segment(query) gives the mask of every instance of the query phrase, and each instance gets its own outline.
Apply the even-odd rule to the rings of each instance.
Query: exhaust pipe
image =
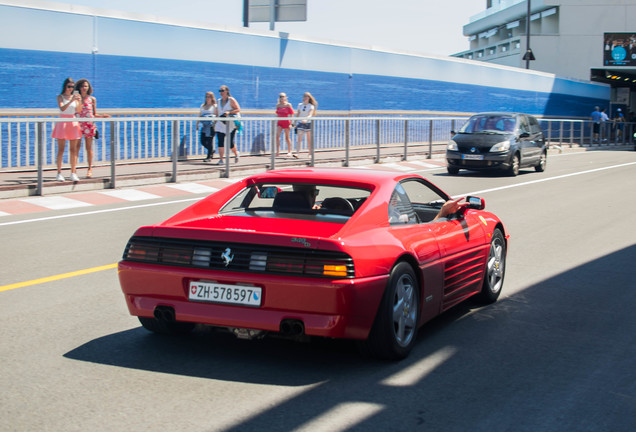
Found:
[[[285,336],[296,337],[303,336],[305,331],[304,327],[304,323],[300,320],[294,319],[283,319],[280,324],[280,333]]]
[[[155,318],[160,321],[169,322],[175,322],[175,313],[174,308],[167,306],[157,306],[153,313]]]

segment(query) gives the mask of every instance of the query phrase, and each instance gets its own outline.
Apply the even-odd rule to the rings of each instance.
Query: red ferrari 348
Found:
[[[197,323],[225,328],[242,338],[258,338],[270,333],[297,338],[312,336],[355,339],[366,353],[382,358],[402,359],[413,349],[419,326],[462,301],[477,294],[486,303],[497,300],[503,285],[508,237],[503,223],[494,215],[485,211],[483,199],[469,196],[461,206],[455,205],[455,213],[446,214],[448,195],[419,175],[346,168],[314,168],[270,171],[242,179],[187,208],[162,223],[139,228],[129,241],[119,265],[119,278],[129,311],[150,331],[175,334],[191,331]]]

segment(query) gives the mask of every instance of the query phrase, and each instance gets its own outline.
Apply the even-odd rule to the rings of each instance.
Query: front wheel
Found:
[[[447,166],[447,170],[448,174],[452,175],[456,175],[459,173],[460,169],[452,166]]]
[[[495,229],[493,233],[488,257],[486,265],[484,280],[482,289],[479,295],[481,301],[486,304],[493,303],[497,300],[501,292],[505,275],[506,249],[506,245],[504,236],[500,229]]]
[[[508,174],[511,176],[516,176],[519,174],[520,164],[519,154],[514,154],[511,161],[510,166],[508,170]]]
[[[419,288],[416,276],[411,266],[405,262],[401,262],[393,268],[373,326],[368,339],[362,343],[363,351],[375,357],[392,360],[398,360],[407,357],[414,345],[417,335],[417,327],[419,319]]]
[[[545,171],[546,166],[547,162],[547,154],[544,152],[543,152],[540,157],[539,163],[535,166],[535,170],[538,172],[542,172]]]

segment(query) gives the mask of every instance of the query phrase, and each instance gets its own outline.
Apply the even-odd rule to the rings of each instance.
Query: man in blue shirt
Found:
[[[591,116],[593,123],[594,121],[593,128],[594,141],[598,141],[600,128],[600,124],[602,120],[602,115],[599,107],[597,105],[591,115]]]

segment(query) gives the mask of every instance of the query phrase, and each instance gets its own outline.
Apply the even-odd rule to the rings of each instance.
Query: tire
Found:
[[[368,338],[362,345],[363,352],[374,357],[390,360],[399,360],[407,357],[413,348],[417,337],[418,323],[420,314],[419,309],[419,301],[420,295],[418,282],[412,267],[405,262],[400,262],[393,268],[374,323]]]
[[[539,163],[535,166],[535,170],[538,172],[544,172],[546,167],[547,161],[547,156],[546,152],[543,152],[540,157]]]
[[[485,304],[494,303],[498,298],[502,289],[505,275],[506,249],[506,244],[504,236],[500,229],[495,229],[493,233],[488,257],[487,261],[482,289],[479,295],[481,302]]]
[[[457,175],[459,173],[460,169],[455,167],[449,166],[447,166],[447,170],[448,174],[453,175]]]
[[[154,318],[142,317],[138,317],[141,324],[145,329],[154,333],[174,335],[185,334],[189,333],[194,329],[195,325],[194,323],[174,321],[170,322]]]
[[[513,154],[510,166],[508,170],[508,174],[511,176],[516,176],[519,174],[520,162],[519,155],[517,154]]]

